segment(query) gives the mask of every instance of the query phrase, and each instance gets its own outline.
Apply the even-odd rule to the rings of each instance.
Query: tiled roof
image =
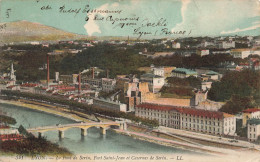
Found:
[[[260,111],[260,109],[256,108],[252,108],[244,110],[243,109],[243,113],[251,113],[255,112]]]
[[[239,52],[246,51],[250,51],[250,49],[248,48],[242,48],[238,49],[232,49],[231,52]]]
[[[218,75],[219,73],[212,71],[210,71],[205,74],[209,75]]]
[[[35,83],[34,83],[25,83],[20,86],[25,87],[34,87],[39,85]]]
[[[173,72],[182,73],[190,75],[197,75],[197,72],[195,71],[183,68],[177,68],[171,71]]]
[[[224,116],[224,113],[215,111],[211,111],[198,109],[192,108],[169,106],[165,105],[161,105],[149,104],[145,103],[143,104],[138,105],[135,107],[144,108],[158,110],[166,110],[164,111],[176,110],[181,113],[190,115],[199,116],[215,118],[223,118]],[[225,114],[226,117],[228,115],[226,114]]]

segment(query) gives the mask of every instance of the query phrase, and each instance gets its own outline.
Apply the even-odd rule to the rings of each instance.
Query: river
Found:
[[[65,138],[59,141],[58,131],[53,131],[45,132],[44,136],[49,140],[60,145],[61,146],[66,148],[70,151],[75,154],[104,153],[145,153],[152,154],[156,153],[158,154],[162,153],[173,154],[171,153],[188,154],[198,154],[187,151],[170,147],[163,146],[156,144],[148,142],[135,139],[134,138],[116,133],[114,131],[108,130],[105,136],[101,134],[98,128],[93,127],[88,129],[88,135],[85,137],[81,137],[80,129],[75,128],[69,129],[65,131]],[[17,123],[15,126],[18,127],[22,125],[26,128],[42,126],[48,126],[52,125],[61,124],[75,123],[75,121],[55,115],[37,111],[19,106],[12,105],[0,103],[0,110],[10,116],[16,119]]]

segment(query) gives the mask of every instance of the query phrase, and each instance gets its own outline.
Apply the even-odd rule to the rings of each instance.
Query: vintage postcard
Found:
[[[260,0],[0,0],[0,161],[13,161],[18,162],[27,161],[58,162],[73,161],[114,162],[217,162],[223,161],[248,162],[260,162]]]

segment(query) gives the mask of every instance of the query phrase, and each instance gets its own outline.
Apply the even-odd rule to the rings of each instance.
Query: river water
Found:
[[[156,144],[148,142],[135,139],[131,137],[115,133],[115,132],[108,130],[105,136],[101,134],[98,128],[93,127],[88,129],[88,135],[85,137],[81,137],[80,129],[75,128],[69,129],[65,131],[65,138],[59,141],[58,131],[53,131],[45,132],[44,135],[49,140],[60,145],[61,146],[66,148],[73,153],[77,154],[100,153],[133,153],[131,154],[140,153],[145,153],[152,154],[156,153],[158,154],[162,153],[177,154],[196,154],[191,152],[178,149],[170,147],[163,146]],[[61,124],[75,123],[75,121],[55,115],[37,111],[22,107],[8,104],[0,103],[0,110],[10,116],[16,119],[17,123],[15,126],[18,127],[22,124],[26,128],[42,126],[48,126],[52,125]]]

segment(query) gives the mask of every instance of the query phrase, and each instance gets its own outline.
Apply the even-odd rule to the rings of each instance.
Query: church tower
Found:
[[[14,73],[15,72],[13,67],[13,63],[12,62],[11,66],[10,79],[14,81],[16,81],[16,77]]]

